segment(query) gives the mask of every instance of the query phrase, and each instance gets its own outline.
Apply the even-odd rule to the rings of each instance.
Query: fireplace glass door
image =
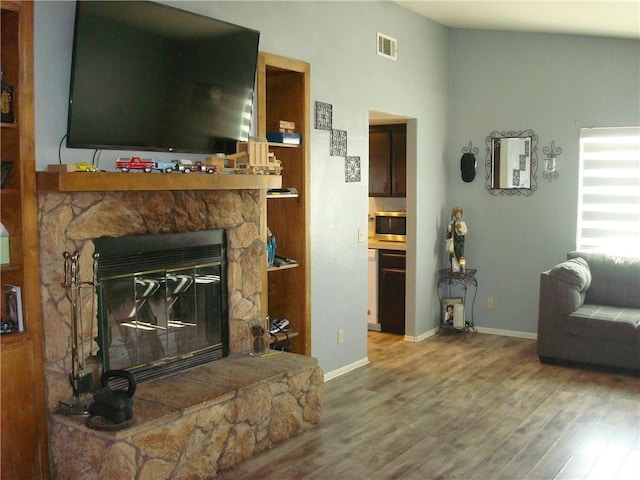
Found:
[[[220,265],[202,265],[170,270],[153,271],[112,278],[100,279],[106,301],[104,305],[107,317],[107,344],[110,369],[122,369],[158,362],[194,352],[210,346],[222,345],[222,334],[219,322],[213,321],[221,316],[220,281]]]
[[[104,370],[125,369],[133,373],[138,382],[166,375],[228,355],[229,347],[226,272],[226,237],[222,229],[189,233],[163,234],[94,239],[94,243],[99,254],[98,283],[98,342]]]

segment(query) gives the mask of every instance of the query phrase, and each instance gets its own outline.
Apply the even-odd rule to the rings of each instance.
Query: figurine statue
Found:
[[[453,252],[450,253],[451,270],[454,272],[464,271],[466,263],[464,256],[464,249],[465,237],[468,230],[465,222],[461,220],[463,212],[462,207],[456,207],[452,209],[451,220],[448,226],[448,238],[453,238]]]

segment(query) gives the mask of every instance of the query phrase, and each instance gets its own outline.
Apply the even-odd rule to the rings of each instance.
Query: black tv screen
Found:
[[[258,31],[151,2],[117,1],[78,1],[76,9],[67,133],[67,147],[78,148],[188,152],[198,153],[235,152],[235,141],[249,139],[259,38]]]

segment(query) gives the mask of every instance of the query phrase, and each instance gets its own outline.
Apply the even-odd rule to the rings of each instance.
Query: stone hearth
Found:
[[[314,358],[287,353],[275,352],[262,357],[239,356],[220,360],[188,370],[184,373],[140,384],[134,398],[136,424],[119,432],[102,432],[87,428],[82,419],[53,414],[50,424],[53,477],[59,479],[187,479],[191,480],[213,478],[217,472],[225,470],[312,427],[320,421],[323,375]]]

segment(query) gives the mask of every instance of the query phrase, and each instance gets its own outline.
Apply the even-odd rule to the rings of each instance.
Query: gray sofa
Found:
[[[541,274],[537,347],[539,358],[544,363],[560,363],[573,362],[626,369],[631,369],[640,373],[640,258],[626,258],[586,252],[572,252],[567,255],[567,260]]]

